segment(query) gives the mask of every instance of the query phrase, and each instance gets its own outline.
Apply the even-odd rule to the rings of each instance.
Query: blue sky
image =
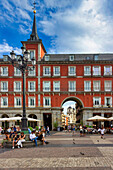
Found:
[[[109,52],[113,52],[113,0],[36,0],[36,6],[37,14],[36,14],[38,34],[40,39],[42,39],[44,45],[48,53],[90,53]],[[33,0],[1,0],[0,3],[0,58],[4,54],[9,54],[10,50],[15,50],[16,53],[21,53],[21,41],[29,39],[32,30],[33,14],[32,9],[33,5]]]

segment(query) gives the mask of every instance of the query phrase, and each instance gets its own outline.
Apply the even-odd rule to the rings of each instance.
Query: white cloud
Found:
[[[26,27],[23,25],[19,25],[19,31],[23,34],[29,34],[31,32],[31,28],[28,27],[26,30]]]
[[[53,37],[51,44],[52,45],[53,43],[52,50],[56,53],[66,53],[93,52],[91,53],[98,52],[109,52],[113,51],[111,47],[111,44],[113,44],[113,31],[112,33],[113,24],[111,16],[106,15],[102,12],[102,8],[106,0],[103,1],[99,0],[82,0],[82,2],[78,8],[77,9],[74,3],[71,7],[72,8],[67,8],[64,10],[57,10],[55,14],[55,12],[51,12],[49,13],[49,17],[44,18],[44,20],[40,22],[40,26],[42,30],[43,33],[49,36]],[[49,7],[51,7],[54,5],[55,1],[47,1]],[[63,2],[65,1],[60,1]]]
[[[19,8],[17,8],[16,14],[23,19],[27,20],[25,19],[30,20],[31,20],[31,17],[30,16],[26,11]]]
[[[9,55],[12,50],[14,50],[16,54],[21,54],[21,49],[18,49],[20,48],[10,46],[6,41],[5,39],[1,45],[0,43],[0,55],[1,59],[4,53],[4,55]]]

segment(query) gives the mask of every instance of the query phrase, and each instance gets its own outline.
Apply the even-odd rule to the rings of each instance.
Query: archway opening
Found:
[[[34,128],[37,126],[37,122],[29,121],[28,122],[28,126],[30,126]],[[30,114],[28,117],[30,118],[37,119],[37,116],[34,114]]]
[[[62,114],[65,118],[65,121],[61,120],[63,121],[62,126],[72,125],[74,124],[78,124],[82,123],[83,119],[83,116],[82,111],[83,105],[82,101],[78,98],[74,97],[68,97],[70,98],[66,98],[62,103]]]
[[[7,121],[3,122],[2,123],[2,127],[6,129],[9,127],[9,122]],[[3,113],[2,118],[8,118],[10,117],[6,114],[4,114]]]
[[[17,120],[16,122],[15,120],[15,125],[21,127],[21,121]],[[15,117],[22,117],[21,114],[16,114]]]

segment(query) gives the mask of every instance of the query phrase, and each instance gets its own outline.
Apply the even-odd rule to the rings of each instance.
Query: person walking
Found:
[[[49,126],[47,126],[47,135],[50,136],[50,133]]]
[[[101,138],[104,139],[104,137],[105,129],[103,125],[102,124],[102,128],[100,130],[101,134]]]
[[[83,136],[83,128],[81,124],[79,128],[80,132],[80,137]]]

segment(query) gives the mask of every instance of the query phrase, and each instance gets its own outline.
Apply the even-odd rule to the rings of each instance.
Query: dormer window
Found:
[[[88,56],[87,55],[86,60],[90,60],[90,57]]]
[[[6,55],[3,56],[3,61],[8,61],[8,56]]]
[[[46,57],[45,55],[45,61],[49,61],[50,57],[48,54]]]
[[[98,57],[98,55],[94,55],[94,60],[98,60],[99,55]]]
[[[69,61],[74,61],[74,55],[70,55],[69,57]]]

